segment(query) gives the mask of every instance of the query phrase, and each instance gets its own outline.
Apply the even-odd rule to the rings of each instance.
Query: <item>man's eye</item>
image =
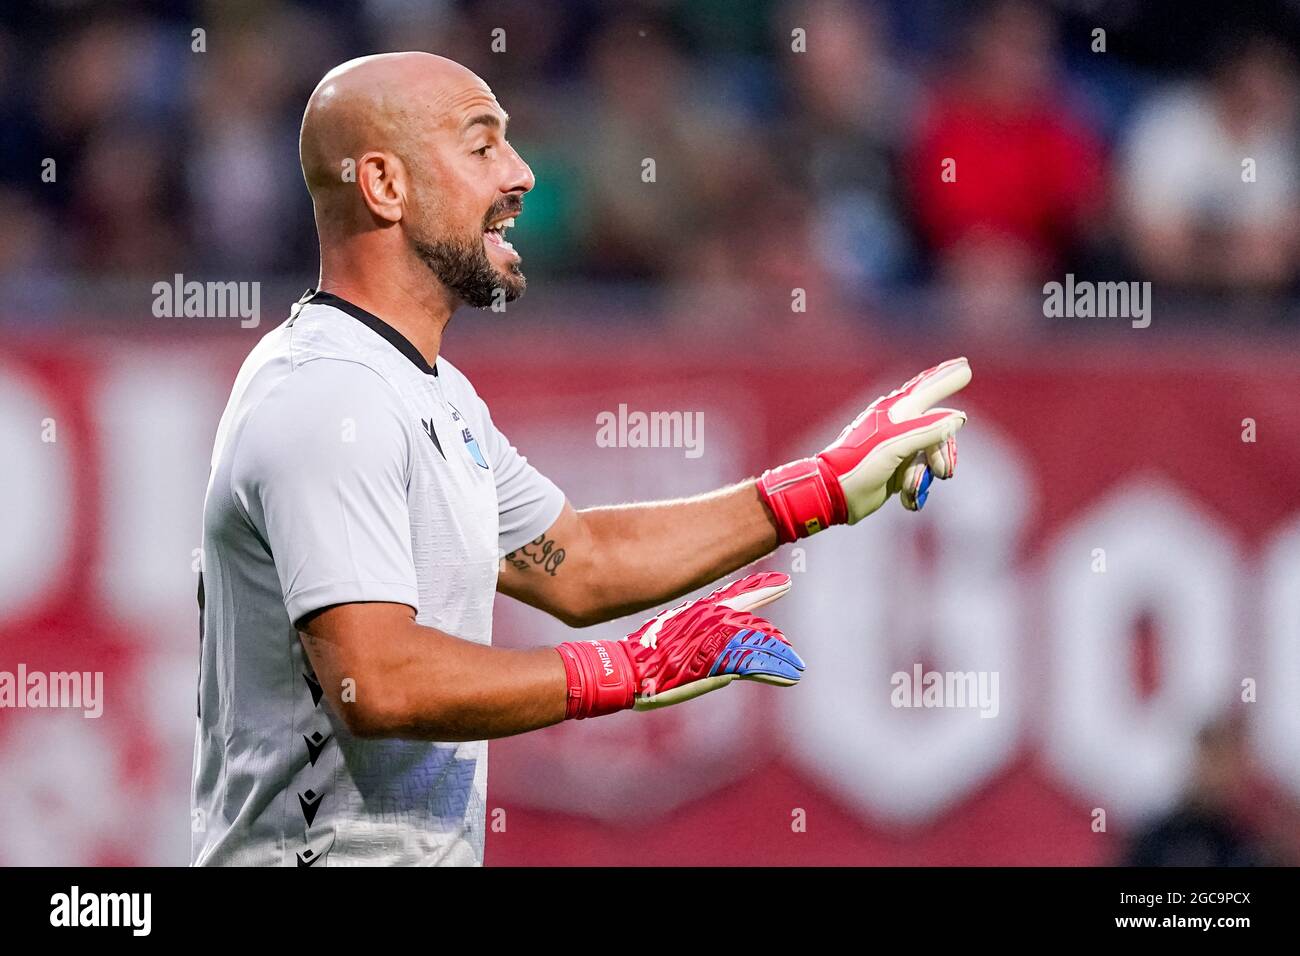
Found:
[[[482,156],[486,156],[487,151],[491,148],[491,144],[482,146],[478,149],[473,151],[474,155]]]

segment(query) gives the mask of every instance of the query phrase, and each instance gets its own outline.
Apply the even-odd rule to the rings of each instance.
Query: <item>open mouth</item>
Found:
[[[497,221],[488,226],[483,233],[485,242],[503,249],[511,253],[515,252],[513,245],[504,237],[505,230],[513,228],[515,224],[515,218],[511,216]]]

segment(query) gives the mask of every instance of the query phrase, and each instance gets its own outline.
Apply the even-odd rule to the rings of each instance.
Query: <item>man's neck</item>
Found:
[[[376,276],[362,275],[352,270],[322,267],[318,289],[336,295],[377,316],[408,339],[432,366],[438,357],[443,333],[454,310],[454,301],[421,263],[418,268],[424,272],[423,276],[392,275]]]

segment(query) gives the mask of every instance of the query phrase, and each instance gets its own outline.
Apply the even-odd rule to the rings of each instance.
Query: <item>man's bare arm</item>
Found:
[[[964,387],[972,377],[966,358],[958,358],[936,365],[871,403],[819,454],[770,469],[758,479],[689,499],[575,511],[568,503],[546,534],[506,556],[497,590],[549,612],[572,626],[590,625],[671,600],[762,557],[782,542],[792,542],[836,524],[853,524],[867,517],[897,493],[905,509],[916,511],[924,505],[931,478],[950,478],[956,468],[956,431],[966,422],[964,412],[934,405]]]
[[[711,493],[680,500],[576,510],[567,502],[559,517],[543,536],[506,555],[497,590],[546,611],[576,628],[602,622],[672,600],[752,562],[773,550],[777,544],[777,529],[752,480]]]
[[[377,602],[336,605],[307,616],[298,625],[302,642],[330,705],[354,735],[365,738],[395,738],[447,741],[481,740],[513,735],[558,723],[564,718],[567,683],[563,662],[552,646],[528,650],[496,648],[464,640],[416,623],[413,608],[399,604]],[[343,680],[352,680],[355,700],[343,701]]]

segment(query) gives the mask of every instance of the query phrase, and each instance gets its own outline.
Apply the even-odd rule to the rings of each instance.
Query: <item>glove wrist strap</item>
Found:
[[[567,684],[565,719],[581,719],[600,716],[631,708],[635,702],[636,682],[632,661],[621,641],[590,640],[561,643],[555,647],[564,662]]]
[[[816,533],[834,524],[847,522],[847,508],[842,487],[827,462],[820,456],[795,461],[763,473],[758,482],[759,491],[775,518],[780,543],[788,543]]]

